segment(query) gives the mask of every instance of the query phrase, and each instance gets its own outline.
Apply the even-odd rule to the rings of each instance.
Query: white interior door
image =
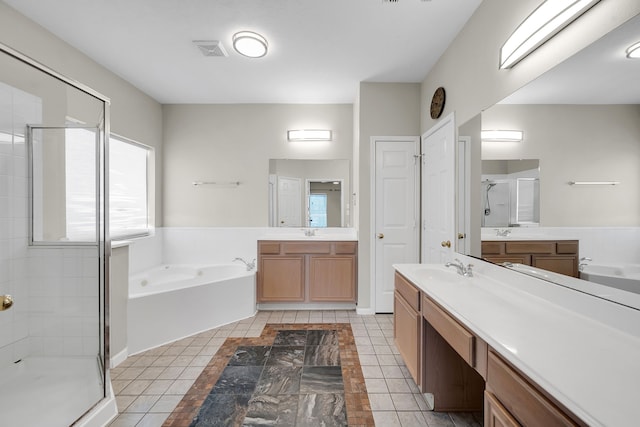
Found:
[[[422,263],[443,263],[450,260],[455,244],[455,196],[454,192],[455,152],[455,115],[451,113],[432,128],[423,134],[422,139],[423,168],[422,179]]]
[[[281,227],[302,227],[302,216],[301,179],[297,178],[278,176],[278,226]]]
[[[394,270],[392,265],[398,263],[414,263],[418,261],[419,236],[418,221],[418,179],[419,175],[418,148],[418,137],[410,138],[373,138],[374,168],[374,188],[372,202],[374,233],[372,247],[375,253],[372,258],[374,261],[373,274],[375,286],[375,312],[380,313],[393,313]]]

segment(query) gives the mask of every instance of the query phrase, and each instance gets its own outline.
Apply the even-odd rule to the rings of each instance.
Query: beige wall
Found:
[[[447,98],[443,117],[455,110],[457,124],[464,123],[483,110],[489,107],[626,21],[640,12],[640,3],[636,0],[616,0],[602,1],[510,70],[498,70],[499,49],[516,27],[540,4],[540,0],[484,0],[466,25],[422,82],[422,125],[422,133],[432,127],[435,123],[428,114],[431,97],[436,87],[443,86],[447,91]]]
[[[157,165],[162,165],[162,113],[160,104],[127,82],[90,59],[86,56],[0,1],[0,42],[36,60],[57,72],[88,86],[109,98],[111,102],[111,131],[155,148],[156,160]],[[156,225],[162,225],[162,202],[161,171],[159,166],[156,170],[155,209]]]
[[[482,124],[484,129],[519,129],[524,131],[524,141],[520,143],[483,143],[482,159],[540,159],[540,226],[550,227],[565,226],[640,226],[640,210],[640,105],[497,105],[482,113]],[[592,186],[579,187],[568,185],[568,181],[621,181],[621,186]]]
[[[356,171],[357,177],[353,180],[359,183],[355,190],[358,200],[356,209],[359,226],[358,234],[359,238],[358,279],[358,308],[363,309],[371,308],[371,292],[373,292],[373,281],[370,274],[371,264],[370,254],[371,248],[371,237],[375,231],[371,227],[370,203],[371,199],[370,161],[371,157],[370,143],[372,136],[418,136],[420,132],[420,85],[416,83],[372,83],[364,82],[360,84],[358,100],[359,114],[356,118],[356,128],[358,129],[357,152],[359,167]]]
[[[309,105],[279,104],[227,104],[223,105],[163,105],[164,141],[164,179],[165,199],[164,210],[166,226],[215,226],[220,227],[249,226],[268,226],[268,185],[269,159],[352,159],[353,123],[353,106],[349,104]],[[313,141],[287,142],[286,133],[288,129],[319,129],[333,129],[333,140],[329,142]],[[193,186],[192,181],[209,181],[218,182],[241,181],[239,187]]]

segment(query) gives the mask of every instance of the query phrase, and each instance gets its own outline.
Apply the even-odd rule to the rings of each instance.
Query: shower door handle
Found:
[[[8,309],[12,307],[13,303],[13,299],[12,299],[11,295],[2,295],[1,297],[0,295],[1,302],[0,311],[3,311]]]

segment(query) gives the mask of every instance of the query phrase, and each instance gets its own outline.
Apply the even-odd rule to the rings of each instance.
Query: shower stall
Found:
[[[70,426],[103,402],[108,393],[107,369],[108,351],[107,305],[108,297],[108,247],[105,169],[105,158],[108,130],[108,100],[94,91],[68,79],[5,46],[0,45],[0,301],[0,409],[2,425]]]

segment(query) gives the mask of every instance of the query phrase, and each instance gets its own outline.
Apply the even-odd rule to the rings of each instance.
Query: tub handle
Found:
[[[8,310],[8,309],[12,307],[13,303],[13,299],[12,299],[11,295],[2,295],[0,298],[2,301],[1,308],[0,306],[0,311]]]

